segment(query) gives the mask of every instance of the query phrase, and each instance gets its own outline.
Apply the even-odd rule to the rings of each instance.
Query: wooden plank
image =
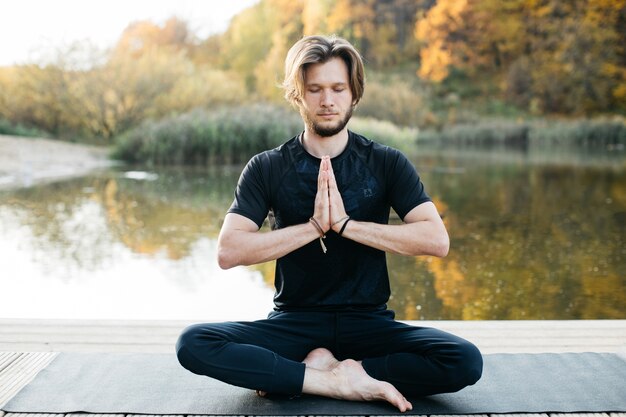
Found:
[[[131,321],[109,320],[56,320],[0,319],[0,351],[40,351],[137,352],[170,353],[179,334],[192,321]],[[507,352],[512,353],[555,352],[626,352],[626,320],[532,321],[407,321],[413,325],[439,328],[471,340],[485,353]]]
[[[25,353],[21,355],[8,366],[0,374],[0,407],[4,406],[8,401],[12,397],[35,377],[40,370],[44,368],[56,357],[57,353],[39,353]]]
[[[548,417],[550,416],[546,413],[520,413],[516,414],[503,414],[505,415],[499,414],[491,414],[490,417],[504,417],[502,416],[511,417]]]
[[[123,414],[101,414],[81,413],[73,413],[69,414],[65,414],[65,417],[125,417],[125,415]]]
[[[549,416],[552,417],[608,417],[610,416],[606,413],[550,413]]]
[[[7,413],[5,417],[63,417],[66,415],[62,414],[56,414],[36,413]],[[85,415],[82,416],[85,417]]]
[[[375,416],[378,417],[397,417],[397,414],[396,416],[390,415],[386,416],[385,415],[381,416]],[[415,415],[418,417],[430,417],[427,415]],[[473,417],[470,415],[465,415],[462,417]],[[435,417],[434,415],[431,417]],[[460,417],[458,416],[457,416],[455,417]],[[502,416],[501,416],[499,417],[504,417]]]
[[[0,373],[22,354],[15,352],[1,352],[0,355]]]
[[[476,414],[472,415],[465,415],[462,417],[489,417],[489,415],[487,414]],[[459,415],[432,415],[429,417],[459,417]]]
[[[128,417],[160,417],[163,415],[155,415],[137,414],[129,414],[125,416]],[[183,415],[167,415],[167,417],[186,417]],[[84,414],[83,417],[85,417]],[[92,415],[88,416],[91,417],[91,416]],[[202,416],[205,417],[207,416]]]

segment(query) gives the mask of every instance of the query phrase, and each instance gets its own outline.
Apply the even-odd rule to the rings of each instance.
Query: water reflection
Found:
[[[215,262],[215,240],[231,198],[241,167],[226,167],[209,171],[161,170],[140,176],[111,171],[80,179],[0,194],[0,250],[3,255],[0,288],[12,296],[0,305],[0,317],[144,318],[221,320],[260,318],[271,308],[273,263],[221,272]],[[442,212],[453,243],[447,259],[389,256],[393,292],[390,304],[400,319],[580,319],[626,318],[626,247],[624,243],[626,212],[626,187],[624,163],[601,164],[541,163],[509,157],[496,160],[426,151],[415,161],[431,195]]]
[[[264,282],[260,272],[243,268],[221,271],[215,261],[215,241],[223,216],[226,193],[219,194],[222,186],[232,188],[238,174],[231,170],[223,170],[207,176],[188,171],[173,171],[162,174],[157,181],[139,181],[127,178],[122,173],[110,172],[97,176],[3,194],[0,205],[0,250],[3,255],[0,283],[3,294],[11,294],[0,306],[0,317],[57,318],[163,319],[225,320],[230,319],[253,319],[265,314],[271,309],[272,290]]]

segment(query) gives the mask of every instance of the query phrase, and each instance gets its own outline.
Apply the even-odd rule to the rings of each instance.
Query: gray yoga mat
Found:
[[[138,414],[296,415],[387,415],[395,413],[394,408],[384,403],[364,403],[341,401],[312,396],[292,398],[274,396],[267,398],[258,397],[252,391],[231,386],[209,378],[192,374],[180,367],[174,355],[160,354],[90,354],[62,353],[2,409],[8,412],[67,413],[76,412]],[[498,354],[486,355],[483,377],[478,383],[457,393],[445,394],[411,400],[414,407],[410,414],[478,414],[501,413],[576,412],[626,412],[626,361],[614,354],[587,353],[569,354]]]

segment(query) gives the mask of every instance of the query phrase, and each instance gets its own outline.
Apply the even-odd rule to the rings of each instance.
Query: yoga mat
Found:
[[[74,412],[140,414],[295,415],[395,415],[394,407],[382,402],[371,403],[341,401],[313,396],[260,398],[252,391],[228,385],[206,377],[194,375],[181,367],[173,354],[90,354],[62,353],[2,409],[8,412],[68,413]],[[614,354],[589,353],[546,354],[499,354],[485,355],[483,378],[475,385],[454,393],[411,399],[414,407],[410,414],[478,414],[501,413],[578,412],[626,412],[626,361]]]

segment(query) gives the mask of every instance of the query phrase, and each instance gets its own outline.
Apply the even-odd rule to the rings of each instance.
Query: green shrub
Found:
[[[357,116],[389,121],[395,124],[405,126],[424,126],[432,116],[430,108],[426,104],[428,100],[424,93],[419,91],[407,82],[399,81],[392,83],[384,83],[372,80],[366,84],[364,95],[355,112]]]
[[[388,121],[380,120],[369,118],[353,117],[349,123],[349,128],[355,132],[364,136],[371,140],[399,149],[405,152],[409,152],[413,150],[418,136],[418,128],[400,127]]]
[[[31,127],[27,127],[23,125],[19,124],[15,124],[5,119],[0,118],[0,134],[6,135],[10,135],[32,137],[49,137],[49,134],[39,129]]]
[[[559,121],[540,120],[525,122],[485,121],[472,124],[461,124],[448,127],[438,131],[434,130],[420,131],[418,138],[419,142],[434,142],[444,144],[473,145],[487,146],[500,145],[514,145],[518,146],[537,145],[571,146],[600,148],[626,145],[626,123],[621,119],[611,120],[598,119],[597,120]]]
[[[303,128],[301,118],[294,110],[267,104],[258,104],[234,108],[225,108],[210,112],[205,110],[197,110],[178,116],[156,121],[148,121],[116,138],[113,157],[130,163],[156,165],[208,165],[216,163],[238,163],[247,161],[251,156],[264,150],[274,148],[300,132]],[[417,137],[417,128],[401,128],[390,122],[367,118],[353,117],[348,128],[373,140],[409,152],[414,145]]]
[[[428,142],[449,143],[461,145],[480,146],[492,146],[501,144],[510,145],[523,146],[528,143],[528,136],[529,126],[525,123],[519,123],[499,121],[491,121],[473,124],[462,124],[456,125],[437,131],[432,130],[428,131],[420,132],[418,138],[419,142]]]
[[[604,147],[618,145],[626,145],[626,124],[624,120],[607,120],[600,119],[596,120],[562,121],[555,122],[543,121],[534,124],[530,137],[532,141],[540,143],[550,143],[554,145],[572,145],[586,147]]]
[[[112,157],[131,163],[144,163],[152,165],[208,165],[216,163],[238,163],[247,161],[251,156],[264,150],[276,147],[302,130],[302,122],[297,113],[282,107],[266,104],[257,104],[233,108],[224,108],[211,111],[205,110],[197,110],[178,116],[156,121],[148,121],[116,138]]]

